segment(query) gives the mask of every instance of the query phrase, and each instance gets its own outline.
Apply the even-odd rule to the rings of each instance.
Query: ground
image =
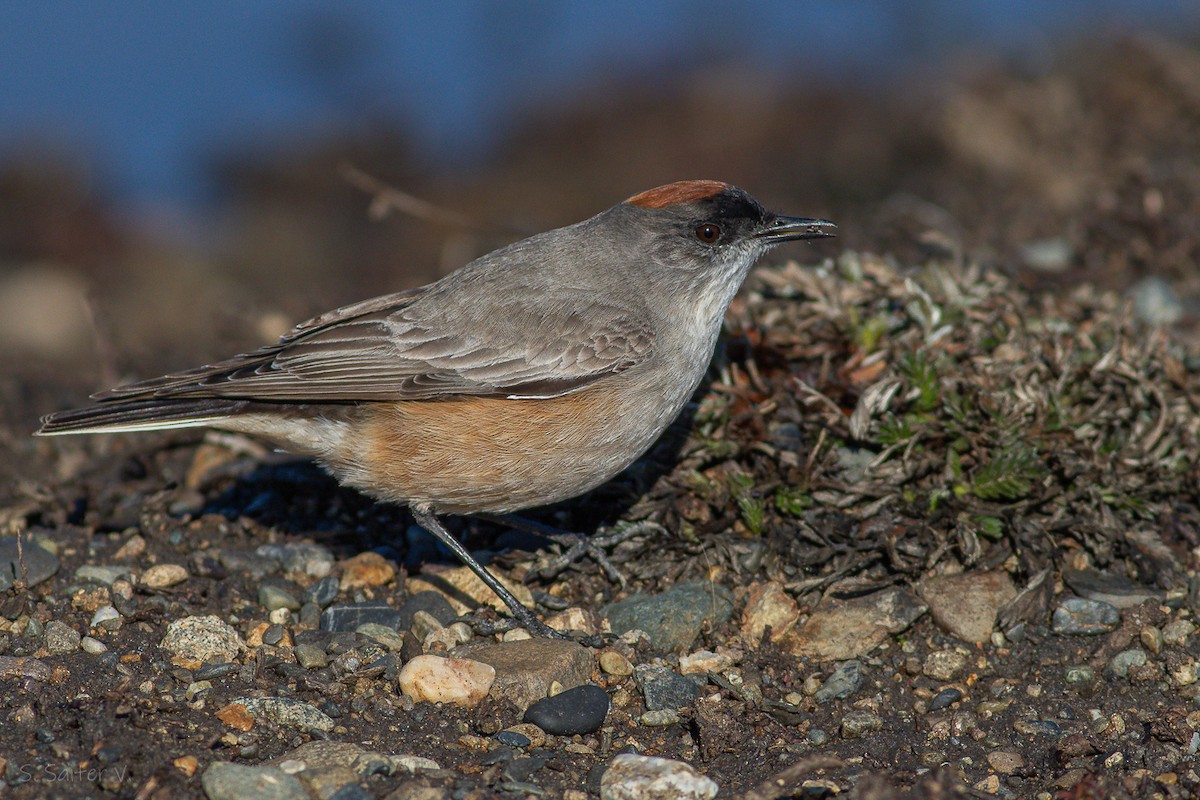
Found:
[[[593,796],[618,751],[682,760],[718,784],[721,797],[1188,797],[1200,793],[1196,552],[1200,539],[1200,349],[1196,337],[1200,202],[1200,53],[1176,41],[1132,40],[1079,51],[1032,77],[998,68],[918,103],[808,95],[765,121],[754,144],[767,150],[786,130],[830,142],[820,159],[745,188],[838,221],[846,235],[835,243],[781,251],[754,274],[735,302],[712,371],[687,414],[643,461],[597,492],[530,516],[563,529],[586,532],[651,522],[609,550],[624,585],[587,560],[560,569],[556,546],[487,521],[458,524],[468,546],[532,592],[541,610],[601,635],[554,652],[572,663],[497,664],[497,689],[474,707],[415,702],[399,690],[403,665],[422,648],[480,647],[499,615],[469,601],[463,627],[412,619],[414,578],[446,576],[453,566],[399,509],[374,504],[303,462],[281,457],[248,440],[194,432],[48,440],[29,437],[36,415],[77,402],[96,385],[198,363],[279,333],[284,321],[391,288],[372,284],[390,243],[389,221],[367,221],[362,196],[348,191],[325,240],[308,241],[324,187],[284,181],[285,166],[270,165],[233,192],[249,206],[234,254],[210,263],[122,237],[77,205],[53,218],[76,237],[40,241],[54,187],[14,172],[1,184],[30,218],[1,232],[10,259],[25,258],[6,291],[32,286],[34,340],[4,326],[0,468],[0,562],[21,564],[0,598],[0,776],[11,796],[221,796],[212,765],[232,761],[271,775],[297,773],[314,797]],[[599,730],[566,736],[519,728],[529,692],[567,674],[604,687],[612,706]],[[504,165],[459,191],[478,218],[490,191],[511,190],[520,169],[565,174],[551,145],[605,125],[581,111],[578,119],[540,125],[542,148],[516,137]],[[379,601],[408,615],[382,615],[390,629],[315,635],[317,613]],[[269,225],[290,224],[301,273],[238,270],[262,253]],[[228,626],[230,651],[170,643],[172,624],[210,615]],[[95,326],[65,327],[65,308],[35,304],[81,283],[95,290]],[[624,115],[651,143],[662,114],[705,114],[686,105],[666,111],[633,97]],[[340,283],[318,271],[315,252],[360,255],[375,266]],[[425,232],[428,262],[492,244],[490,232],[462,241]],[[263,697],[294,701],[285,713],[260,710]],[[311,743],[355,745],[322,760]],[[299,174],[337,173],[317,156]],[[363,231],[352,253],[337,249],[348,231]],[[690,674],[685,688],[652,667]],[[655,680],[682,692],[662,699]]]

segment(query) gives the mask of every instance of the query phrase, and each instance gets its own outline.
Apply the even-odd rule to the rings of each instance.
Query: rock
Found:
[[[8,656],[0,655],[0,680],[17,679],[30,679],[44,682],[50,680],[53,675],[53,671],[45,662],[31,657],[21,656]]]
[[[589,734],[599,729],[607,716],[610,706],[610,699],[604,689],[593,684],[584,684],[531,704],[525,712],[523,719],[548,733],[560,735]]]
[[[355,556],[344,562],[340,582],[341,589],[348,591],[364,588],[385,585],[391,582],[396,576],[396,569],[394,565],[380,554],[368,551]]]
[[[1151,587],[1136,583],[1118,574],[1100,572],[1093,570],[1082,570],[1064,569],[1062,574],[1063,580],[1075,593],[1086,599],[1108,604],[1119,609],[1133,608],[1151,599],[1160,600],[1164,597],[1164,593]]]
[[[928,708],[929,712],[934,712],[942,710],[948,707],[962,699],[963,695],[962,691],[953,687],[947,687],[934,696],[930,702]]]
[[[718,654],[704,649],[691,654],[680,657],[680,672],[685,675],[692,674],[721,673],[732,666],[732,657],[726,654]]]
[[[1164,643],[1170,645],[1182,645],[1191,634],[1195,631],[1196,627],[1190,620],[1176,619],[1163,626],[1162,631]]]
[[[218,617],[209,615],[184,617],[170,624],[160,646],[177,657],[191,659],[202,663],[233,660],[241,650],[245,650],[245,644],[237,632]]]
[[[132,575],[130,567],[120,566],[94,565],[87,564],[79,567],[74,574],[75,580],[82,583],[93,583],[106,586],[110,586],[119,579]]]
[[[750,588],[741,620],[741,630],[743,638],[751,645],[758,645],[769,626],[772,640],[777,641],[793,627],[800,617],[799,607],[793,598],[785,592],[780,582],[771,581],[753,584]]]
[[[1109,662],[1107,669],[1112,675],[1121,678],[1127,678],[1131,668],[1145,665],[1149,659],[1146,652],[1140,648],[1132,648],[1117,653]]]
[[[305,669],[311,670],[323,668],[328,665],[328,657],[324,649],[315,645],[306,643],[304,644],[297,644],[294,648],[294,655],[298,663]]]
[[[684,762],[629,753],[616,756],[601,776],[600,789],[601,800],[711,800],[719,790],[719,785]]]
[[[398,610],[400,618],[395,627],[399,630],[411,629],[416,612],[422,611],[428,614],[441,625],[445,626],[451,624],[458,614],[448,600],[440,592],[430,590],[420,592],[408,597]]]
[[[931,679],[942,682],[947,682],[955,679],[967,666],[967,658],[965,654],[954,650],[944,650],[930,653],[922,663],[922,673]]]
[[[496,678],[496,671],[491,665],[478,661],[459,658],[446,658],[430,655],[420,655],[405,664],[398,677],[399,688],[404,695],[418,702],[423,701],[452,704],[464,707],[473,707],[486,697]]]
[[[454,609],[456,617],[486,605],[502,612],[507,612],[507,606],[466,566],[449,569],[433,574],[425,574],[409,577],[405,583],[405,590],[413,595],[426,591],[436,591],[445,597]],[[520,602],[528,607],[533,605],[533,600],[528,588],[514,581],[493,566],[488,569]]]
[[[1117,608],[1108,603],[1078,598],[1067,598],[1053,612],[1051,628],[1058,635],[1096,635],[1109,632],[1116,628],[1120,621],[1120,613]]]
[[[164,589],[186,581],[190,575],[183,566],[175,564],[157,564],[143,572],[138,582],[140,586],[154,590]]]
[[[17,580],[25,580],[27,586],[34,586],[46,580],[58,571],[60,563],[56,555],[52,553],[27,536],[23,536],[19,554],[16,537],[0,537],[0,593],[8,591]]]
[[[201,784],[209,800],[309,800],[309,794],[299,779],[274,767],[241,765],[228,762],[213,762],[201,777]]]
[[[846,739],[856,739],[864,737],[882,728],[882,719],[872,712],[865,710],[854,710],[847,713],[841,721],[841,736]]]
[[[658,709],[645,712],[639,718],[639,723],[644,726],[649,727],[665,727],[669,725],[677,724],[681,722],[681,717],[679,711],[672,709]]]
[[[670,652],[682,652],[691,646],[702,630],[720,625],[732,616],[733,609],[732,598],[726,588],[704,581],[696,581],[678,585],[667,591],[656,595],[635,595],[605,607],[602,612],[614,633],[622,634],[632,630],[641,630],[646,632],[654,646]]]
[[[400,652],[404,644],[403,635],[392,628],[374,623],[365,623],[356,629],[357,633],[364,635],[378,642],[392,652]]]
[[[1057,274],[1065,272],[1070,266],[1075,256],[1075,250],[1070,240],[1065,237],[1053,237],[1030,241],[1021,246],[1020,253],[1025,264],[1034,270],[1045,273]]]
[[[551,686],[556,683],[566,690],[590,682],[594,664],[592,652],[575,642],[540,638],[496,643],[488,642],[473,643],[453,650],[452,656],[477,660],[489,665],[495,669],[495,681],[491,689],[492,696],[505,698],[522,710],[550,694]]]
[[[619,677],[626,677],[632,674],[633,668],[630,662],[620,653],[611,649],[606,649],[600,653],[599,662],[601,669],[607,674]]]
[[[90,636],[84,636],[80,642],[80,648],[85,652],[92,655],[99,655],[107,651],[108,647],[102,641]]]
[[[368,602],[330,606],[322,612],[320,620],[320,629],[324,631],[354,631],[363,624],[372,623],[400,630],[407,629],[408,625],[400,626],[401,614],[397,609],[381,601]]]
[[[304,731],[315,731],[330,732],[335,724],[331,718],[310,704],[295,699],[280,697],[266,698],[239,698],[232,702],[244,707],[249,715],[255,719],[267,719],[282,727],[289,727]]]
[[[1150,325],[1161,326],[1175,325],[1184,315],[1184,307],[1173,285],[1159,276],[1147,276],[1136,283],[1130,291],[1136,316],[1142,321]]]
[[[327,575],[311,585],[305,590],[302,596],[302,603],[312,603],[323,609],[335,600],[340,591],[340,584],[336,576]]]
[[[75,652],[80,648],[81,634],[68,625],[58,620],[51,620],[46,626],[44,634],[45,644],[51,655],[65,655]]]
[[[843,699],[852,695],[862,684],[864,678],[862,662],[855,660],[840,663],[813,696],[818,703],[825,703],[837,699]]]
[[[1024,764],[1024,759],[1019,753],[1013,750],[997,750],[988,753],[986,757],[989,764],[996,772],[1003,774],[1012,774],[1023,768]]]
[[[593,610],[576,607],[571,607],[547,617],[544,621],[552,629],[560,631],[577,631],[587,635],[596,635],[602,631],[602,624],[600,618]]]
[[[842,600],[826,598],[802,626],[793,629],[780,639],[780,646],[795,656],[812,658],[819,661],[849,660],[865,655],[891,636],[906,629],[927,609],[912,592],[898,588],[890,588],[865,597]]]
[[[257,592],[257,602],[269,612],[284,609],[291,611],[299,611],[301,602],[289,590],[274,582],[264,582],[259,585]]]
[[[916,588],[927,605],[934,620],[943,630],[969,643],[987,642],[994,627],[1000,609],[1017,595],[1017,590],[1008,574],[1001,570],[983,573],[973,572],[956,575],[932,576],[921,581]]]
[[[101,628],[105,630],[117,630],[121,627],[122,621],[121,615],[116,608],[111,605],[104,605],[96,609],[91,619],[90,624],[90,628]]]
[[[674,710],[693,705],[699,696],[699,688],[696,683],[677,674],[665,667],[645,664],[635,667],[635,676],[644,698],[647,710],[669,709]]]

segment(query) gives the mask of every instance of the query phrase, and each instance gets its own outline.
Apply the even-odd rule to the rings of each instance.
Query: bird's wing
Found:
[[[584,316],[538,307],[502,310],[503,319],[483,319],[486,308],[468,318],[445,313],[446,305],[420,303],[429,286],[348,306],[302,323],[274,345],[215,364],[121,387],[95,396],[101,403],[146,398],[231,398],[280,402],[330,402],[421,400],[457,395],[551,397],[569,393],[603,376],[622,371],[649,358],[654,348],[654,332],[643,322],[614,308],[592,304]]]

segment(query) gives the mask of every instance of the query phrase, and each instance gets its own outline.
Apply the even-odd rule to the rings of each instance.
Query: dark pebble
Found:
[[[514,757],[514,753],[511,747],[507,746],[501,746],[486,752],[479,759],[478,763],[482,766],[489,766],[499,764],[508,764]]]
[[[643,694],[647,711],[652,711],[665,709],[676,710],[693,704],[699,695],[699,687],[693,682],[664,667],[651,665],[638,665],[635,669],[635,676]]]
[[[841,663],[823,683],[814,696],[817,702],[822,704],[836,699],[843,699],[853,694],[861,685],[864,679],[863,664],[855,659]]]
[[[527,780],[550,760],[549,755],[533,755],[529,756],[514,758],[506,767],[504,771],[505,776],[513,781],[522,782]]]
[[[536,725],[548,734],[561,735],[588,734],[599,729],[608,715],[610,700],[605,690],[595,684],[585,684],[535,702],[525,712],[524,721]]]
[[[448,625],[457,618],[456,612],[443,595],[436,591],[426,590],[415,594],[406,599],[397,611],[400,618],[394,627],[398,630],[409,630],[412,626],[413,617],[417,611],[425,611],[430,614],[443,626]]]
[[[330,606],[322,613],[320,621],[321,630],[339,632],[354,631],[363,624],[374,623],[398,630],[401,616],[397,609],[381,601],[368,602]]]
[[[20,557],[19,558],[16,537],[0,537],[0,592],[6,592],[11,588],[15,580],[25,580],[27,586],[33,586],[47,579],[59,570],[59,561],[57,557],[26,537],[22,541]]]
[[[283,625],[279,624],[270,624],[263,632],[261,637],[264,644],[273,646],[278,644],[283,638],[285,631]]]
[[[1120,622],[1120,611],[1109,603],[1077,598],[1069,598],[1061,603],[1055,610],[1052,617],[1052,630],[1059,635],[1096,635],[1106,633],[1115,629]]]
[[[954,688],[946,688],[941,691],[930,701],[929,708],[930,712],[940,711],[948,707],[962,698],[962,692]]]
[[[239,667],[236,663],[230,662],[218,662],[203,665],[192,674],[192,680],[199,681],[217,679],[238,671]]]
[[[527,747],[531,744],[531,740],[527,737],[519,732],[507,730],[503,730],[495,734],[494,738],[498,741],[508,746],[522,748]]]
[[[322,608],[327,607],[337,596],[340,590],[339,579],[335,576],[326,576],[305,590],[302,597],[304,603],[313,603]]]

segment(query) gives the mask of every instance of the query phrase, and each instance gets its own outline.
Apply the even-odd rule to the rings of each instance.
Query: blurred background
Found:
[[[842,230],[833,244],[791,246],[777,255],[816,263],[846,247],[889,253],[902,264],[970,258],[1007,271],[1030,286],[1055,290],[1087,282],[1124,292],[1155,324],[1194,325],[1200,289],[1200,4],[1192,0],[864,0],[735,4],[697,0],[623,2],[471,1],[437,4],[284,0],[96,3],[31,0],[4,4],[0,17],[0,418],[17,428],[106,384],[194,365],[268,342],[301,319],[343,303],[429,281],[516,236],[580,220],[642,189],[677,179],[705,177],[735,182],[778,211],[833,218]],[[455,214],[368,214],[371,196],[347,167]]]

